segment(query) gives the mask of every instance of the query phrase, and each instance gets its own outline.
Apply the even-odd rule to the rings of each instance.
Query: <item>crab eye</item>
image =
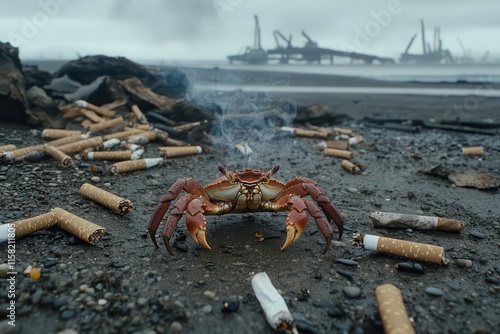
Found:
[[[221,174],[226,175],[227,171],[225,167],[221,164],[218,165],[218,170],[219,170]]]
[[[271,172],[271,175],[273,175],[278,172],[278,171],[280,167],[281,166],[277,164],[277,165],[274,166]]]

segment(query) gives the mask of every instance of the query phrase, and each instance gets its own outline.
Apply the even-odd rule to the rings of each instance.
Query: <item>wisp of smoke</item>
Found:
[[[227,74],[219,83],[235,85],[235,91],[230,93],[199,91],[192,91],[192,98],[201,104],[216,103],[221,107],[221,112],[217,116],[210,134],[215,140],[215,149],[223,151],[228,159],[224,163],[229,169],[252,168],[260,169],[264,168],[263,163],[264,158],[269,156],[273,138],[283,134],[279,128],[286,125],[291,127],[296,115],[296,106],[293,101],[275,99],[267,94],[246,92],[240,90],[236,90],[239,80],[234,74]],[[291,147],[280,144],[280,152],[284,157]],[[188,74],[192,85],[196,85],[196,75]]]

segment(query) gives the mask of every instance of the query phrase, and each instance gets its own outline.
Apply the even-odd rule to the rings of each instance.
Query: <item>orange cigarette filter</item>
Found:
[[[52,212],[48,212],[37,216],[22,220],[17,221],[12,223],[14,225],[16,238],[19,238],[32,233],[39,230],[52,227],[57,224],[57,218]]]
[[[99,188],[88,183],[86,183],[81,186],[79,194],[110,209],[121,214],[125,214],[129,212],[133,209],[133,205],[131,201],[118,196]]]
[[[358,173],[360,172],[360,168],[354,164],[347,160],[342,160],[341,165],[342,168],[352,174]]]
[[[64,168],[70,167],[73,165],[73,161],[71,157],[70,157],[59,149],[59,148],[53,146],[45,145],[44,144],[45,151],[51,155],[54,159],[58,160],[62,167],[66,167]]]
[[[87,148],[95,147],[98,146],[103,143],[103,138],[101,137],[93,137],[91,138],[85,139],[80,141],[67,144],[66,145],[58,146],[59,150],[67,154],[82,151]]]
[[[146,158],[148,159],[131,160],[119,162],[114,164],[110,166],[110,170],[113,174],[117,174],[135,171],[150,168],[163,163],[164,159],[162,158]]]
[[[163,147],[159,147],[158,150],[158,154],[163,157],[168,158],[178,157],[180,156],[193,155],[202,153],[202,148],[199,146],[190,146],[170,147],[167,146]]]
[[[17,149],[16,145],[11,144],[7,144],[7,145],[0,146],[0,152],[5,152],[12,151]]]
[[[353,134],[353,131],[350,129],[343,128],[339,127],[333,127],[333,131],[337,133],[347,135],[349,136]]]
[[[350,159],[353,155],[353,152],[331,148],[325,148],[323,152],[325,156],[337,157],[346,159]]]
[[[100,131],[117,126],[123,123],[124,121],[122,117],[121,116],[116,118],[99,123],[90,125],[87,127],[89,131],[96,132]]]
[[[47,128],[49,129],[44,129],[42,132],[42,137],[44,138],[48,138],[55,139],[62,138],[70,136],[81,135],[82,133],[81,131],[77,130],[56,129]]]
[[[477,146],[473,147],[462,147],[463,155],[470,156],[482,156],[484,153],[484,147],[480,146]]]
[[[140,109],[137,105],[133,105],[131,108],[132,112],[134,113],[136,117],[139,121],[139,122],[143,124],[147,124],[148,123],[147,119]]]
[[[384,328],[384,332],[387,334],[414,334],[415,331],[410,321],[400,290],[392,284],[385,284],[377,287],[375,293],[379,311]]]
[[[89,243],[93,243],[99,240],[105,233],[105,229],[102,227],[60,208],[55,208],[51,211],[57,218],[57,222],[58,226],[62,228],[68,232],[76,236],[82,240]]]

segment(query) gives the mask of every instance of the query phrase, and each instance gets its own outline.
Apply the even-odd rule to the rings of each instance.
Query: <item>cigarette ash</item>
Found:
[[[230,168],[261,168],[264,158],[277,150],[271,147],[274,137],[286,135],[279,128],[292,125],[297,113],[297,109],[294,101],[277,99],[267,94],[245,92],[238,90],[228,93],[211,92],[196,90],[191,92],[193,99],[204,105],[216,103],[218,107],[210,134],[214,139],[214,149],[224,152],[226,156],[225,165]],[[234,75],[228,75],[217,79],[218,83],[231,84],[237,86],[241,80]],[[286,147],[280,146],[279,150],[282,154],[290,151],[292,142]],[[196,82],[197,77],[189,74],[191,84]]]

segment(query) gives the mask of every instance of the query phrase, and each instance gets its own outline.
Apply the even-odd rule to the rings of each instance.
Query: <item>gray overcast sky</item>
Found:
[[[278,29],[285,35],[293,34],[293,41],[296,46],[304,46],[305,40],[300,33],[302,28],[322,47],[369,53],[396,58],[405,48],[412,35],[418,31],[419,35],[410,51],[420,53],[422,49],[420,37],[420,18],[425,19],[427,39],[432,44],[433,27],[439,26],[444,44],[454,55],[464,55],[457,39],[459,36],[467,49],[471,49],[471,55],[480,59],[488,49],[491,58],[500,59],[500,1],[496,0],[362,0],[313,0],[307,1],[285,0],[85,0],[24,0],[10,1],[2,0],[0,6],[0,41],[8,41],[20,47],[21,57],[26,59],[43,57],[73,59],[78,55],[103,54],[114,56],[124,56],[137,60],[147,59],[166,60],[224,59],[226,55],[238,53],[242,47],[253,45],[254,13],[260,17],[263,48],[274,48],[273,30]]]

